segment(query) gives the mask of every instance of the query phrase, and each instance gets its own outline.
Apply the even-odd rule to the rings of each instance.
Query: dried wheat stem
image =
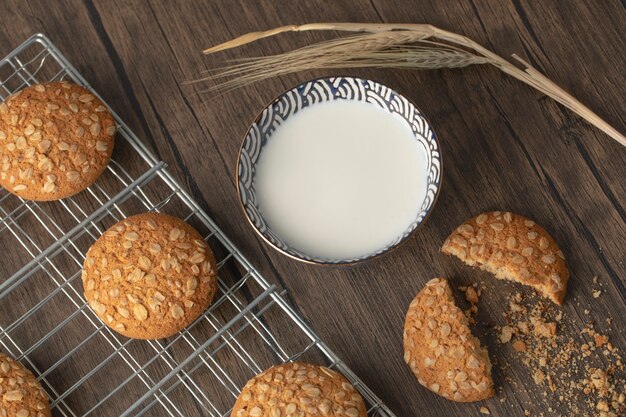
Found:
[[[315,23],[303,25],[289,25],[262,32],[253,32],[205,50],[206,54],[222,51],[286,32],[293,32],[317,30],[333,30],[365,33],[318,43],[278,55],[254,58],[221,69],[205,78],[214,80],[232,76],[236,78],[220,83],[212,89],[229,90],[279,75],[315,68],[342,68],[365,67],[430,69],[460,67],[477,64],[489,64],[545,94],[585,119],[621,144],[626,147],[626,137],[606,122],[595,113],[540,72],[516,55],[512,56],[525,67],[522,69],[470,39],[464,36],[425,24],[378,24],[356,23]]]

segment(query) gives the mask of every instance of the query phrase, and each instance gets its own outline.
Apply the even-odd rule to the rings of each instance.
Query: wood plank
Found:
[[[272,281],[288,289],[290,298],[316,331],[399,416],[477,415],[481,404],[454,404],[421,388],[402,360],[402,324],[407,304],[427,280],[438,275],[447,276],[457,285],[481,281],[486,287],[480,305],[477,330],[498,363],[512,362],[510,367],[497,371],[498,396],[484,403],[494,415],[559,415],[548,411],[552,396],[542,397],[546,387],[536,387],[527,368],[514,359],[514,353],[498,344],[490,325],[501,322],[508,305],[506,296],[519,290],[531,298],[530,292],[467,268],[438,252],[448,232],[468,217],[485,210],[510,210],[532,218],[552,232],[564,251],[573,275],[564,310],[563,335],[581,340],[580,329],[593,320],[623,352],[626,348],[626,267],[625,262],[626,232],[626,150],[558,105],[528,87],[488,67],[426,72],[366,69],[338,71],[312,71],[271,80],[221,96],[197,94],[201,86],[185,85],[206,70],[234,57],[275,53],[330,37],[326,33],[289,34],[210,57],[201,56],[201,49],[244,33],[286,24],[319,21],[425,22],[462,33],[505,56],[518,53],[597,112],[620,131],[626,131],[624,99],[626,64],[624,57],[626,15],[619,1],[589,2],[475,0],[459,2],[380,0],[292,2],[287,0],[233,1],[51,1],[8,1],[0,15],[0,55],[4,55],[34,32],[45,32],[143,140],[170,168],[253,263]],[[341,73],[377,79],[413,99],[430,119],[443,144],[444,186],[434,214],[410,242],[384,258],[353,269],[318,268],[287,259],[264,244],[248,226],[235,195],[234,176],[238,148],[249,124],[266,103],[286,89],[312,77]],[[598,299],[592,295],[597,275],[603,292]],[[613,317],[613,324],[606,327],[606,317]]]

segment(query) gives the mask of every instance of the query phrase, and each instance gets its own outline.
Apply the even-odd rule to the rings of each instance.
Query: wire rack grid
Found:
[[[0,280],[0,349],[25,364],[36,376],[49,395],[55,416],[229,416],[235,399],[247,380],[273,364],[296,360],[322,363],[343,373],[363,395],[369,407],[369,416],[393,417],[392,413],[320,339],[287,302],[282,291],[267,281],[242,255],[211,219],[165,169],[165,164],[154,157],[113,111],[118,129],[116,149],[107,170],[96,183],[78,195],[54,203],[38,203],[21,199],[0,189],[0,245],[3,249]],[[125,338],[107,328],[87,305],[83,295],[80,274],[86,250],[108,227],[129,215],[147,211],[165,212],[183,218],[203,234],[218,259],[219,286],[214,303],[190,326],[176,335],[162,340],[144,341]],[[91,89],[85,80],[44,35],[36,34],[0,61],[0,102],[25,86],[44,81],[70,80]]]

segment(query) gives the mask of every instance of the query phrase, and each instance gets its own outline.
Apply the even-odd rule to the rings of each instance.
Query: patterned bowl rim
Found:
[[[394,251],[411,239],[414,235],[427,221],[430,217],[438,201],[443,182],[443,155],[438,136],[429,120],[418,106],[409,98],[380,82],[372,79],[346,75],[318,77],[306,80],[286,89],[265,105],[250,124],[243,137],[239,149],[235,167],[235,181],[237,198],[241,209],[246,219],[258,236],[276,251],[293,259],[307,264],[330,267],[349,267],[357,265],[361,265],[382,257]],[[329,81],[333,79],[349,79],[374,83],[386,88],[395,94],[405,99],[418,113],[425,121],[432,132],[433,139],[437,145],[439,164],[439,174],[434,197],[431,205],[420,222],[404,238],[382,251],[353,260],[344,261],[340,260],[325,260],[313,258],[309,259],[303,258],[294,253],[286,251],[275,244],[258,229],[246,210],[241,196],[239,170],[242,154],[249,134],[255,125],[259,123],[263,114],[268,108],[281,100],[286,94],[307,84],[319,81]]]

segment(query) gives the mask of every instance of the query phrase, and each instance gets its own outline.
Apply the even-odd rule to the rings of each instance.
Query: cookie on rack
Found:
[[[442,278],[436,278],[429,281],[410,304],[404,324],[404,358],[417,378],[420,384],[443,397],[458,402],[472,402],[485,399],[495,395],[491,373],[491,364],[487,351],[476,337],[472,335],[467,318],[463,312],[456,306],[448,281]]]
[[[47,395],[33,374],[20,363],[0,352],[0,416],[7,417],[51,417],[51,412]]]
[[[367,417],[366,405],[362,397],[344,376],[337,372],[322,366],[298,362],[293,362],[274,366],[254,377],[244,386],[234,406],[231,417],[263,417],[288,416],[311,417],[315,416],[340,417]]]
[[[0,104],[0,185],[12,193],[29,200],[48,201],[69,197],[87,188],[101,175],[110,160],[114,144],[115,124],[111,114],[99,99],[83,87],[65,82],[52,82],[27,87],[12,95],[5,102]]]
[[[455,256],[470,266],[476,266],[494,274],[497,278],[515,281],[531,286],[558,305],[562,304],[569,276],[569,272],[564,260],[564,255],[548,232],[531,220],[519,215],[508,212],[495,211],[483,213],[465,222],[452,232],[443,244],[442,252]]]
[[[217,289],[216,262],[211,250],[198,231],[180,219],[160,213],[145,213],[129,217],[112,226],[93,244],[87,253],[82,274],[85,297],[92,308],[105,324],[119,333],[128,337],[142,339],[157,339],[171,336],[186,327],[202,314],[212,301]]]

